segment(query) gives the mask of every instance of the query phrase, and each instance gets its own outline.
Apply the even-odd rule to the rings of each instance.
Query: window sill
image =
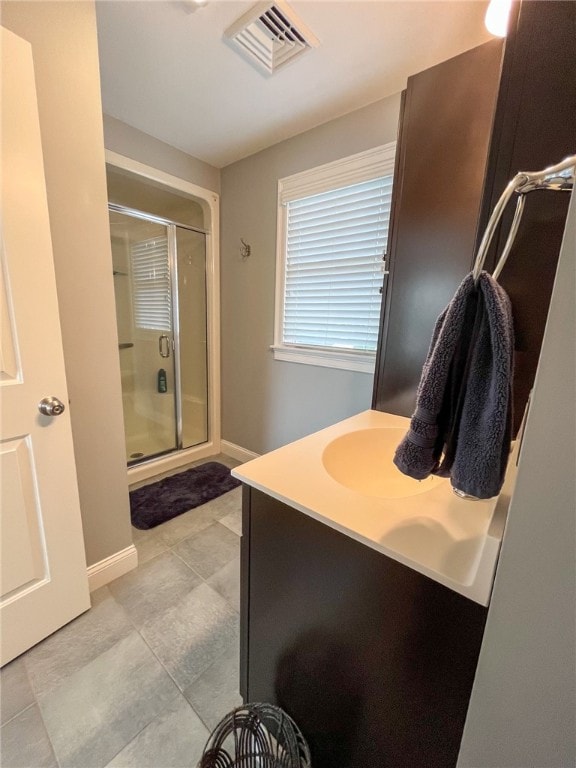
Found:
[[[304,347],[293,347],[274,345],[269,348],[273,351],[275,360],[354,371],[363,373],[374,374],[376,352],[348,352],[341,350],[328,350]]]

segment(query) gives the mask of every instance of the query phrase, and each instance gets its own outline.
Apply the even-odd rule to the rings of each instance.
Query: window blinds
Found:
[[[283,325],[283,344],[313,346],[363,351],[376,351],[380,315],[383,255],[386,248],[391,201],[393,175],[389,175],[287,202],[285,293]]]
[[[171,288],[167,237],[157,237],[132,244],[131,249],[133,296],[134,323],[137,328],[164,331],[171,331]]]

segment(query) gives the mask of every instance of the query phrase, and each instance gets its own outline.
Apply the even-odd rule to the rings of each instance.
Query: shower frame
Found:
[[[180,330],[180,311],[177,251],[177,241],[176,232],[177,228],[197,233],[206,237],[208,233],[205,229],[199,228],[115,203],[108,203],[109,211],[122,214],[133,218],[166,226],[167,234],[170,280],[170,286],[172,313],[172,334],[173,338],[172,349],[174,358],[175,420],[175,450],[183,450],[182,380],[181,367]],[[147,461],[152,461],[159,456],[151,456]]]
[[[169,191],[176,191],[190,197],[191,201],[200,204],[204,213],[204,228],[199,228],[170,221],[160,216],[145,214],[146,219],[169,225],[176,223],[180,227],[203,234],[206,238],[206,261],[207,337],[208,432],[207,441],[190,448],[179,448],[170,453],[148,459],[127,468],[129,482],[134,483],[221,452],[220,387],[220,307],[219,284],[219,194],[106,149],[105,157],[106,163],[113,168],[126,171],[142,179],[143,183],[150,182],[160,185]],[[144,214],[127,206],[111,204],[109,209],[143,218]],[[176,355],[175,382],[179,383],[180,374],[178,356]],[[181,435],[181,411],[177,416],[177,429]],[[172,291],[178,290],[173,282]],[[176,237],[174,228],[171,237]]]

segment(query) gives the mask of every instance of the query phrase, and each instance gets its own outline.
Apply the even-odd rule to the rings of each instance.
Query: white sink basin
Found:
[[[471,502],[453,494],[450,480],[433,476],[420,482],[404,476],[393,464],[393,453],[409,428],[410,420],[405,417],[371,410],[363,412],[239,466],[231,473],[248,485],[360,542],[482,605],[488,605],[509,502],[514,484],[514,471],[508,472],[504,488],[499,498]],[[516,446],[509,465],[515,471],[517,450]]]
[[[341,485],[364,495],[389,499],[394,498],[403,498],[424,493],[440,483],[446,483],[445,479],[432,476],[419,482],[402,474],[393,463],[393,458],[396,448],[406,433],[406,429],[394,428],[372,428],[349,432],[334,439],[325,448],[322,455],[322,462],[329,475]]]

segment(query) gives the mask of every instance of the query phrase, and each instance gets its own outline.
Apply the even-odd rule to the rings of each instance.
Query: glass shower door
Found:
[[[169,227],[163,224],[110,210],[110,223],[118,331],[127,460],[128,464],[171,451],[177,447],[177,426],[175,392],[174,340],[171,274],[169,248]]]
[[[178,374],[180,379],[181,447],[186,448],[208,441],[208,382],[206,254],[206,235],[180,226],[175,226],[177,277],[178,290],[176,299],[178,322]]]

